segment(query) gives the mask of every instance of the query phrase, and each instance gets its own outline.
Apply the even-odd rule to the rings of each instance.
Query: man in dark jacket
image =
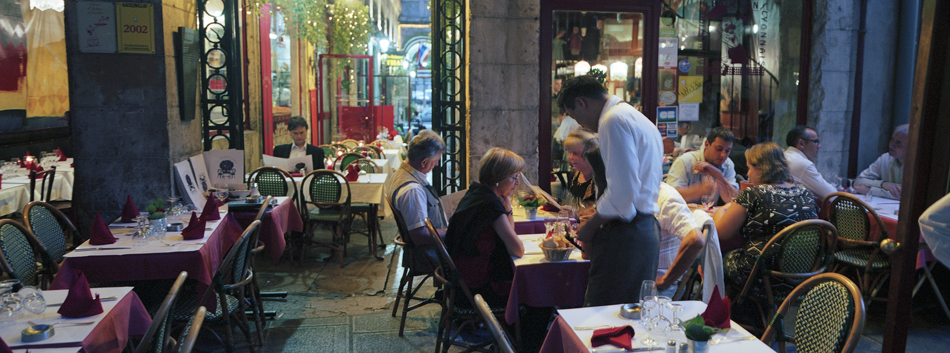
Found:
[[[314,170],[326,168],[324,152],[321,148],[306,143],[308,127],[307,121],[303,118],[299,116],[294,116],[289,121],[287,127],[293,140],[292,144],[279,145],[274,147],[273,156],[284,158],[293,158],[308,155],[312,156],[313,168]]]

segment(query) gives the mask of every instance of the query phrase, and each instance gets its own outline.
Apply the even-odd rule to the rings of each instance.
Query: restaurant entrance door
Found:
[[[568,169],[561,144],[564,134],[558,134],[559,139],[555,139],[556,128],[563,122],[567,128],[570,121],[566,115],[560,113],[557,104],[557,94],[563,81],[573,76],[591,74],[601,79],[610,94],[621,98],[641,111],[652,120],[657,120],[658,95],[658,75],[665,70],[657,70],[660,55],[665,52],[659,40],[661,3],[656,1],[609,0],[596,2],[579,2],[567,0],[542,1],[540,50],[542,58],[549,58],[541,61],[539,124],[539,183],[542,188],[550,190],[552,171],[556,173]],[[671,87],[666,94],[676,96]]]

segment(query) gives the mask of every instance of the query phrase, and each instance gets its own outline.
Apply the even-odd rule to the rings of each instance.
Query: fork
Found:
[[[631,320],[619,325],[599,325],[595,326],[579,327],[574,327],[573,329],[578,331],[591,330],[621,326],[625,326],[629,325],[634,322]]]

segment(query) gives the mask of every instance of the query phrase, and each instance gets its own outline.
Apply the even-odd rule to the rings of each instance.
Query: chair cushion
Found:
[[[310,211],[309,214],[309,218],[311,221],[326,222],[335,222],[339,221],[340,217],[340,210],[321,209],[317,208]]]
[[[836,261],[845,264],[856,267],[866,267],[870,257],[872,250],[864,248],[854,248],[836,252],[834,256]],[[881,256],[877,256],[871,266],[871,269],[878,270],[890,267],[889,260]]]

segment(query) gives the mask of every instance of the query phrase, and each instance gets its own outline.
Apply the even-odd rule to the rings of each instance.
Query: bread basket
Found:
[[[568,260],[574,248],[572,247],[564,248],[560,249],[556,248],[550,248],[541,246],[545,259],[552,262],[563,261]]]

